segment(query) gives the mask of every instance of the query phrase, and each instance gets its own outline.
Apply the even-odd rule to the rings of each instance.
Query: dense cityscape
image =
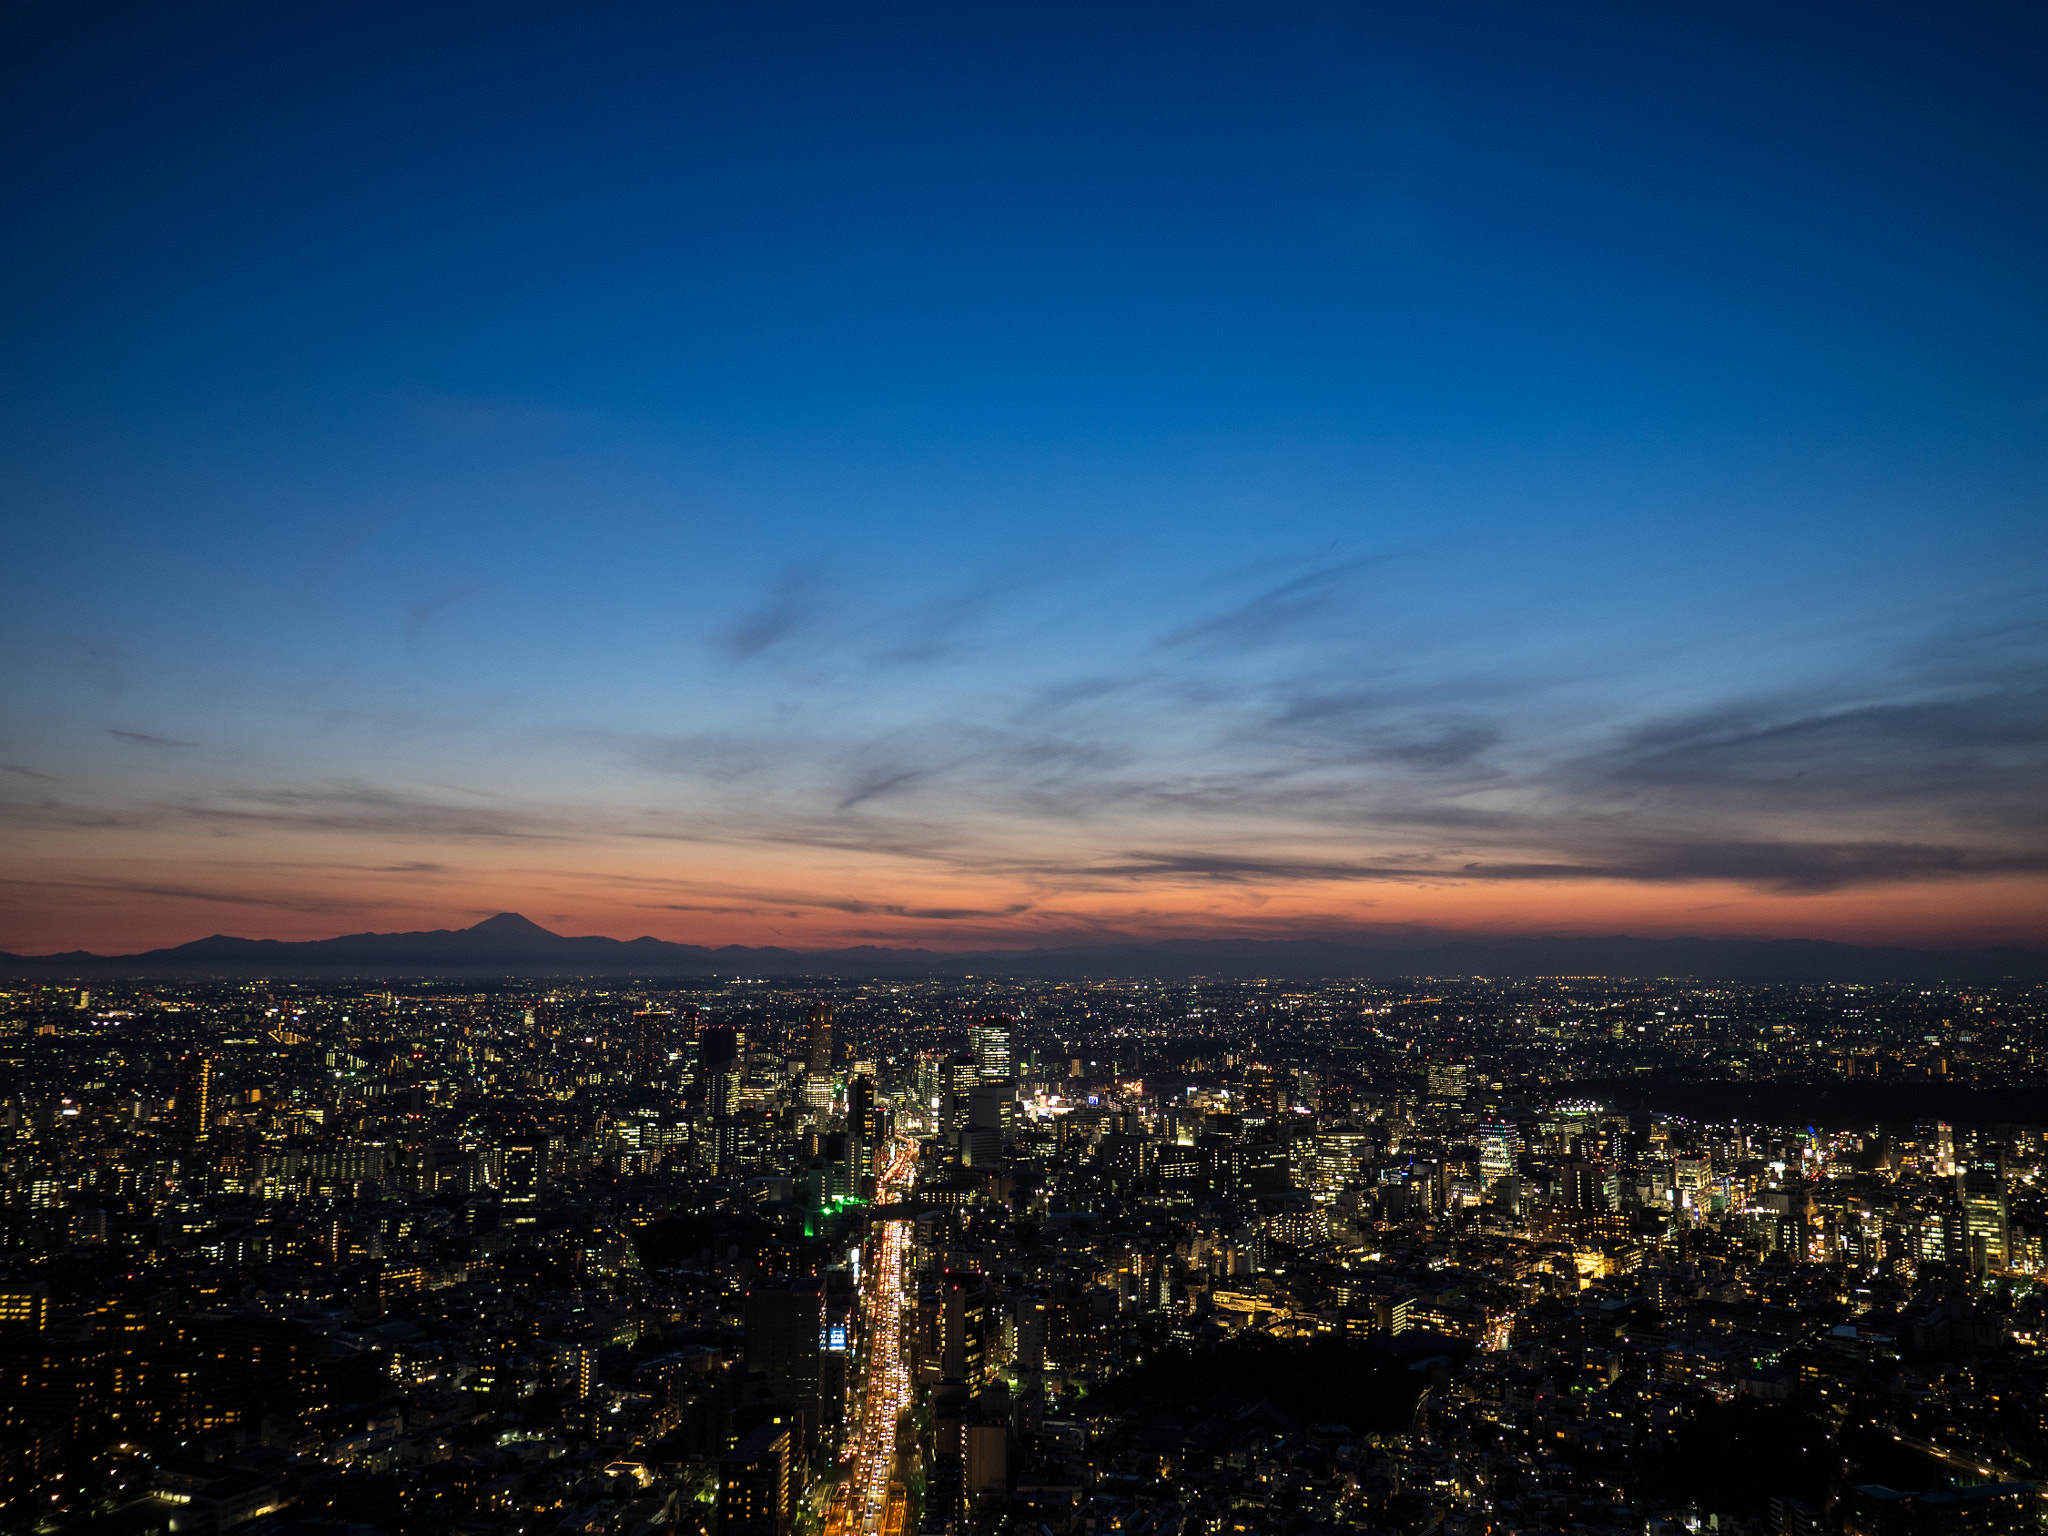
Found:
[[[6,997],[5,1247],[0,1269],[0,1454],[9,1529],[101,1533],[678,1536],[1332,1532],[2036,1530],[2042,1514],[2048,1148],[2034,1098],[2048,1066],[2048,998],[2037,990],[1444,979],[1396,984],[679,981],[655,985],[297,984],[21,988]]]
[[[0,523],[15,572],[0,623],[0,1536],[2048,1536],[2048,5],[1312,0],[182,4],[38,0],[1,6]]]

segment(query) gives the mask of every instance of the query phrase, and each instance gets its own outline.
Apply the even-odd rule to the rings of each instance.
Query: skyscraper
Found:
[[[1273,1121],[1291,1100],[1291,1080],[1287,1080],[1285,1074],[1261,1065],[1248,1068],[1243,1075],[1244,1113],[1247,1118],[1268,1121]]]
[[[848,1082],[846,1123],[853,1142],[851,1154],[857,1190],[862,1198],[873,1198],[876,1152],[884,1137],[873,1078],[863,1072]]]
[[[703,1023],[696,1031],[698,1067],[701,1073],[732,1069],[738,1061],[740,1044],[737,1030],[730,1026]]]
[[[212,1118],[214,1065],[211,1057],[203,1053],[195,1053],[184,1058],[181,1064],[176,1100],[176,1123],[180,1136],[188,1142],[199,1143],[208,1138]]]
[[[1558,1168],[1558,1191],[1561,1203],[1581,1210],[1612,1210],[1619,1204],[1619,1177],[1613,1170],[1587,1160],[1576,1159],[1562,1162]]]
[[[976,1084],[970,1090],[963,1145],[969,1165],[977,1168],[994,1166],[1001,1161],[1004,1146],[1010,1137],[1015,1110],[1014,1089],[1006,1079]]]
[[[1488,1119],[1480,1125],[1477,1137],[1481,1178],[1484,1186],[1490,1189],[1495,1183],[1515,1173],[1519,1138],[1513,1123],[1503,1119]]]
[[[808,1075],[815,1076],[829,1075],[833,1066],[832,1033],[833,1010],[830,1003],[820,999],[814,1003],[810,1012],[806,1070]]]
[[[823,1294],[818,1280],[806,1277],[779,1277],[760,1280],[746,1294],[743,1315],[746,1368],[761,1371],[779,1399],[801,1414],[806,1441],[819,1425],[820,1353],[824,1338]]]
[[[501,1179],[499,1187],[501,1203],[522,1213],[511,1218],[516,1221],[533,1219],[529,1212],[539,1204],[547,1170],[548,1146],[545,1140],[530,1138],[504,1144]]]
[[[800,1463],[787,1425],[766,1424],[756,1427],[720,1458],[717,1503],[718,1536],[780,1536],[789,1529],[794,1502],[793,1486]]]
[[[673,1017],[667,1010],[645,1009],[634,1015],[633,1063],[636,1073],[643,1081],[654,1077],[666,1063],[669,1049],[669,1032]]]
[[[983,1384],[992,1365],[988,1349],[994,1299],[983,1276],[974,1272],[948,1270],[936,1275],[927,1272],[920,1284],[918,1298],[917,1369],[921,1382],[956,1381],[974,1389]]]
[[[984,1080],[1007,1079],[1011,1074],[1011,1047],[1010,1032],[1005,1022],[994,1020],[969,1028],[970,1049],[976,1058],[979,1073]]]
[[[572,1388],[577,1399],[587,1399],[593,1396],[596,1386],[596,1375],[599,1356],[598,1347],[592,1344],[579,1344],[571,1347],[568,1356]]]
[[[1964,1172],[1959,1179],[1959,1193],[1963,1216],[1965,1248],[1972,1270],[1979,1273],[1988,1268],[2003,1268],[2009,1260],[2008,1207],[2000,1176],[1994,1169],[1976,1168]]]
[[[973,1053],[954,1053],[945,1064],[940,1110],[942,1130],[953,1131],[961,1129],[966,1121],[968,1097],[975,1085],[981,1080],[978,1062]]]
[[[737,1112],[742,1075],[742,1042],[737,1031],[730,1026],[700,1025],[696,1033],[698,1081],[703,1085],[707,1113],[713,1116],[728,1116]]]

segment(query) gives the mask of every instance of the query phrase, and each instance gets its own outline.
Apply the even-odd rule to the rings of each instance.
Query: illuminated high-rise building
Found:
[[[873,1077],[865,1073],[852,1077],[847,1086],[846,1122],[852,1143],[850,1154],[857,1189],[862,1198],[872,1198],[874,1191],[875,1164],[884,1133]]]
[[[47,1284],[30,1285],[14,1284],[0,1290],[0,1333],[23,1330],[40,1332],[47,1329],[49,1322],[50,1302]]]
[[[545,1183],[549,1148],[545,1139],[526,1139],[504,1144],[499,1192],[501,1204],[526,1213],[540,1203]],[[523,1217],[514,1215],[515,1222]],[[522,1219],[532,1220],[530,1214]]]
[[[666,1064],[669,1050],[669,1032],[674,1017],[666,1009],[645,1009],[634,1015],[635,1029],[632,1050],[634,1067],[638,1076],[645,1080],[657,1075]]]
[[[715,1117],[730,1116],[738,1112],[743,1074],[743,1043],[737,1030],[730,1026],[700,1025],[696,1032],[698,1082],[702,1084],[707,1112]]]
[[[717,1536],[785,1536],[792,1522],[801,1457],[787,1423],[758,1425],[718,1460]]]
[[[595,1345],[581,1344],[571,1347],[568,1358],[571,1390],[578,1399],[588,1399],[595,1394],[599,1351]]]
[[[976,1084],[969,1090],[967,1115],[964,1127],[963,1147],[970,1165],[978,1168],[993,1166],[1001,1161],[1005,1145],[1012,1135],[1015,1111],[1014,1085],[1005,1079]]]
[[[195,1053],[184,1058],[181,1064],[176,1100],[176,1123],[179,1134],[185,1141],[197,1143],[208,1139],[212,1119],[214,1090],[214,1064],[211,1057],[203,1053]]]
[[[981,1080],[978,1062],[971,1052],[954,1053],[944,1063],[939,1107],[941,1128],[946,1131],[956,1131],[965,1126],[970,1093]]]
[[[1558,1192],[1561,1203],[1580,1210],[1613,1210],[1619,1205],[1619,1178],[1614,1170],[1584,1159],[1575,1159],[1562,1162],[1558,1168]]]
[[[969,1028],[969,1048],[976,1058],[979,1073],[984,1081],[1009,1078],[1012,1066],[1010,1031],[1005,1023],[993,1021]]]
[[[834,1055],[832,1033],[833,1010],[829,1003],[819,998],[810,1009],[803,1100],[820,1119],[829,1114],[834,1106],[836,1085],[833,1068]]]
[[[1959,1192],[1962,1209],[1965,1247],[1973,1271],[2005,1267],[2009,1257],[2008,1207],[2001,1179],[1995,1171],[1979,1168],[1961,1174]]]
[[[806,1072],[811,1076],[830,1075],[833,1063],[832,1031],[833,1011],[830,1003],[821,999],[814,1002],[810,1012]]]
[[[1244,1114],[1247,1118],[1269,1122],[1275,1119],[1291,1100],[1291,1079],[1274,1069],[1260,1065],[1246,1069],[1243,1079]]]
[[[1490,1189],[1497,1181],[1515,1174],[1519,1137],[1513,1123],[1503,1120],[1489,1120],[1480,1125],[1477,1137],[1480,1173],[1483,1185]]]

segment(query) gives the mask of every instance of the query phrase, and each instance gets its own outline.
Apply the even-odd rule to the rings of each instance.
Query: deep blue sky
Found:
[[[2048,438],[2048,23],[2038,6],[43,6],[12,8],[0,38],[7,236],[0,481],[14,575],[1,624],[11,859],[0,946],[38,948],[463,921],[505,905],[566,926],[679,937],[991,942],[1090,932],[1322,931],[1384,924],[2038,939],[2044,903],[2044,438]]]

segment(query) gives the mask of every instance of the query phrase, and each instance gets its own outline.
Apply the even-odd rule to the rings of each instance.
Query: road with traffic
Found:
[[[892,1486],[898,1424],[910,1407],[911,1381],[902,1346],[903,1268],[910,1232],[905,1219],[874,1221],[869,1229],[862,1280],[863,1354],[856,1421],[846,1446],[840,1480],[827,1507],[826,1536],[896,1536],[903,1520],[904,1492],[899,1484]],[[906,1138],[891,1143],[888,1166],[877,1174],[876,1205],[901,1202],[914,1182],[916,1144]]]

